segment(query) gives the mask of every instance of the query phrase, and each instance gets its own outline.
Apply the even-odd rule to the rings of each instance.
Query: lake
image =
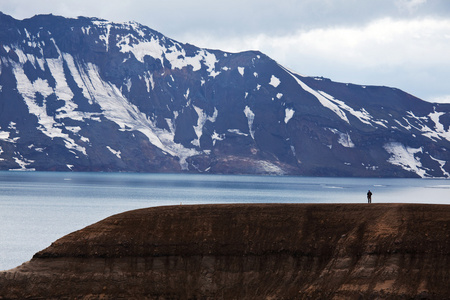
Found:
[[[366,196],[368,188],[373,192],[372,203],[423,203],[450,204],[450,181],[443,179],[389,179],[367,178],[334,178],[259,176],[173,174],[98,173],[46,172],[0,172],[0,271],[13,268],[31,259],[33,254],[47,247],[56,239],[114,214],[129,210],[154,206],[223,203],[367,203]]]

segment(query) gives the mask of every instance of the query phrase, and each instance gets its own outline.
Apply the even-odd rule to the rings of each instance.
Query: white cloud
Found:
[[[427,2],[427,0],[396,0],[395,3],[399,9],[401,11],[405,11],[411,14],[412,13],[416,12],[419,8],[421,6]]]
[[[289,37],[286,44],[299,47],[298,49],[305,54],[315,53],[325,57],[330,57],[341,62],[350,62],[362,67],[372,67],[395,66],[406,64],[424,65],[448,63],[450,52],[449,34],[450,30],[450,20],[435,20],[431,19],[398,21],[390,19],[382,19],[371,23],[361,28],[340,28],[320,29],[302,33],[297,36]]]
[[[450,105],[450,95],[440,95],[442,96],[431,97],[427,99],[423,99],[429,102],[438,103],[449,103]]]
[[[363,27],[334,27],[314,29],[307,31],[298,31],[293,34],[278,36],[273,36],[262,34],[254,36],[244,36],[227,39],[211,36],[196,36],[186,33],[186,39],[206,47],[212,47],[235,52],[252,49],[260,49],[264,52],[275,53],[277,57],[286,57],[294,55],[301,59],[303,55],[319,57],[336,62],[350,63],[362,67],[399,66],[406,63],[426,66],[450,63],[450,20],[446,19],[394,20],[387,18],[374,21]]]
[[[187,34],[185,40],[204,47],[212,47],[235,52],[252,49],[258,49],[286,66],[304,74],[329,77],[334,80],[360,84],[387,85],[400,88],[422,98],[428,98],[433,94],[440,94],[445,91],[447,84],[443,85],[443,78],[450,78],[450,19],[435,19],[429,18],[396,20],[389,18],[382,18],[359,27],[327,27],[308,30],[297,30],[294,34],[278,35],[271,35],[261,34],[254,36],[242,36],[229,39],[223,39],[219,37],[194,35]]]

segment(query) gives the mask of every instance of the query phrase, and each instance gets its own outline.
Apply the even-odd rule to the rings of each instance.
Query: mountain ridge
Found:
[[[338,83],[324,78],[302,76],[282,66],[259,51],[232,53],[201,48],[175,41],[154,30],[135,22],[115,23],[96,18],[81,17],[73,19],[50,15],[40,15],[20,21],[3,14],[0,18],[0,68],[0,169],[80,171],[189,172],[247,174],[282,174],[320,176],[409,177],[450,177],[450,105],[428,103],[395,88]]]

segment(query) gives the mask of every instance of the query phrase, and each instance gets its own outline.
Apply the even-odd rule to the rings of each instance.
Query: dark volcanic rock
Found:
[[[0,273],[0,299],[237,299],[443,299],[450,295],[448,281],[450,277],[450,229],[448,225],[450,207],[435,205],[381,204],[367,205],[339,204],[321,205],[273,204],[257,205],[215,205],[159,207],[132,211],[116,215],[59,239],[46,249],[36,254],[32,260],[17,268]]]
[[[94,18],[71,19],[50,15],[41,15],[20,21],[0,13],[0,170],[21,169],[75,171],[190,172],[256,174],[293,174],[315,176],[415,177],[450,177],[450,105],[428,103],[395,88],[366,86],[333,82],[327,79],[300,75],[288,70],[267,56],[257,51],[234,53],[205,49],[177,42],[145,26],[135,23],[114,23]]]

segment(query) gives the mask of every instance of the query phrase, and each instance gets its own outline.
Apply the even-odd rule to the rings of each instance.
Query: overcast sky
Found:
[[[327,77],[335,81],[369,85],[380,85],[396,87],[425,100],[450,103],[450,0],[248,0],[233,0],[221,1],[199,0],[41,0],[0,0],[0,11],[19,19],[29,18],[36,14],[51,13],[68,17],[87,16],[98,17],[117,22],[136,21],[180,42],[189,43],[202,47],[234,52],[249,50],[260,50],[281,64],[303,75]]]

